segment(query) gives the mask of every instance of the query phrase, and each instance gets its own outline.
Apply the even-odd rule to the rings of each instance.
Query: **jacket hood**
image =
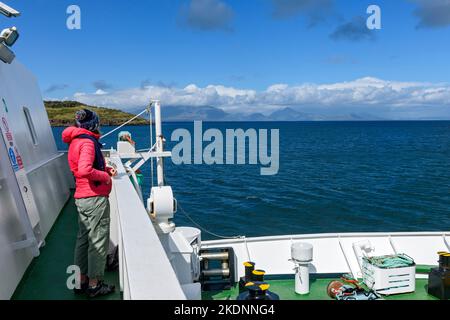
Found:
[[[84,134],[92,136],[99,140],[100,136],[101,135],[92,132],[88,130],[82,128],[78,128],[73,126],[65,129],[62,134],[62,139],[64,143],[70,144],[74,139],[80,135]]]

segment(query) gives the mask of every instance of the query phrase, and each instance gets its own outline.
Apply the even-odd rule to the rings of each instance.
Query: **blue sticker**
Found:
[[[15,170],[13,171],[17,171],[19,168],[17,161],[17,159],[14,151],[13,148],[9,148],[9,155],[13,169]]]

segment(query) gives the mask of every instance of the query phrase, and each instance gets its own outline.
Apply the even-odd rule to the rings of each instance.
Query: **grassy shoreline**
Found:
[[[91,106],[75,101],[44,101],[45,106],[51,126],[54,127],[65,127],[73,125],[75,120],[74,118],[76,110],[84,109],[88,109],[97,113],[100,117],[102,126],[117,126],[122,124],[136,115],[129,113],[114,109]],[[148,124],[148,120],[144,118],[137,118],[128,125],[143,125]]]

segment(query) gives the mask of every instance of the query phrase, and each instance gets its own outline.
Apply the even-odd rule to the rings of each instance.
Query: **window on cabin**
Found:
[[[26,121],[29,131],[33,145],[35,145],[35,147],[38,143],[36,132],[32,119],[30,112],[30,110],[26,107],[23,108],[23,109]]]

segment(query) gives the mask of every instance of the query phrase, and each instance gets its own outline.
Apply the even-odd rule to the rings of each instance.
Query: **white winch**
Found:
[[[168,233],[172,232],[175,228],[175,224],[170,220],[172,220],[177,209],[176,199],[174,198],[172,188],[169,186],[162,186],[160,187],[153,187],[151,190],[151,194],[147,202],[147,206],[149,213],[160,232],[164,233]]]
[[[295,292],[302,295],[309,294],[310,290],[309,279],[309,265],[313,259],[313,247],[311,244],[303,242],[292,243],[291,249],[291,253],[292,261],[295,265]]]

